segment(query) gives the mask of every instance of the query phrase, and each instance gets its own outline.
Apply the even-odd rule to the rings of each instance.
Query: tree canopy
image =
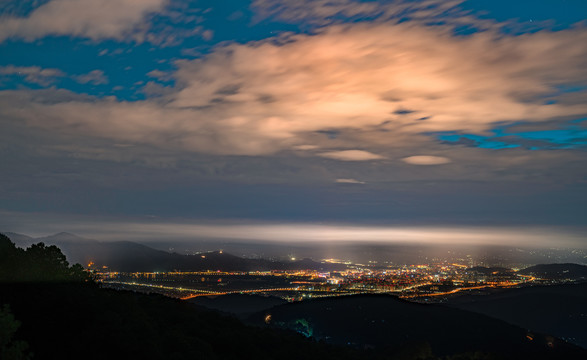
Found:
[[[0,234],[0,282],[21,282],[44,281],[79,282],[89,281],[91,278],[81,265],[77,264],[70,266],[65,256],[57,246],[47,246],[43,243],[34,244],[25,250],[18,248],[5,234]]]
[[[30,359],[30,355],[28,352],[28,344],[23,341],[13,339],[14,335],[22,323],[15,319],[13,314],[12,314],[8,305],[4,304],[3,306],[0,306],[0,359],[13,360],[23,360]]]

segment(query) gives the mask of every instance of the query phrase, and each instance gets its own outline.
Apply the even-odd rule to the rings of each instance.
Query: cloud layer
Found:
[[[6,221],[0,222],[1,230],[13,229],[12,218],[18,217],[18,223],[27,224],[26,231],[28,235],[41,236],[66,230],[88,237],[100,240],[136,239],[142,241],[167,239],[195,241],[200,240],[224,240],[261,243],[283,243],[295,245],[364,244],[423,244],[448,246],[464,244],[470,246],[486,245],[497,246],[510,246],[538,248],[552,246],[552,239],[557,238],[557,247],[585,247],[582,234],[575,229],[540,227],[491,227],[461,226],[457,227],[445,226],[387,226],[334,223],[267,223],[251,221],[247,223],[239,222],[159,222],[155,221],[143,222],[124,221],[108,219],[91,219],[72,217],[52,216],[46,221],[41,221],[29,214],[8,213],[0,211]]]
[[[35,9],[27,17],[4,17],[0,19],[0,43],[9,38],[19,38],[29,42],[49,35],[82,37],[95,40],[109,38],[121,40],[137,31],[141,26],[145,26],[145,17],[151,13],[161,11],[169,0],[52,0]]]
[[[37,66],[27,67],[9,65],[0,67],[0,76],[10,76],[12,75],[23,76],[26,82],[38,84],[43,86],[47,86],[51,84],[56,78],[66,76],[61,70],[57,69],[48,68],[44,69]]]
[[[36,66],[32,66],[26,67],[9,65],[7,66],[0,66],[0,79],[13,76],[22,77],[25,82],[35,84],[46,87],[52,85],[60,78],[70,77],[75,81],[81,84],[85,84],[89,83],[95,85],[107,84],[109,81],[102,70],[93,70],[85,74],[71,76],[58,69],[52,68],[43,68]]]
[[[519,122],[542,122],[560,118],[582,117],[587,113],[587,103],[558,90],[565,85],[587,85],[587,47],[579,45],[587,42],[587,31],[583,28],[552,32],[546,31],[518,36],[509,36],[490,31],[456,37],[451,26],[428,26],[408,22],[399,24],[387,23],[361,23],[323,27],[316,34],[283,36],[264,41],[220,46],[210,54],[199,59],[178,61],[173,76],[177,84],[162,96],[144,101],[126,102],[111,99],[38,101],[32,92],[2,92],[3,101],[18,102],[23,106],[3,107],[2,114],[8,118],[25,120],[29,126],[45,128],[65,133],[106,138],[114,141],[150,145],[166,149],[229,155],[271,155],[284,151],[306,149],[299,154],[322,156],[340,160],[371,160],[415,156],[435,142],[425,134],[444,131],[484,134],[498,123]],[[163,2],[151,0],[147,2],[129,2],[135,14],[159,7]],[[120,33],[121,27],[113,26],[94,35]]]
[[[437,16],[443,15],[445,22],[452,11],[457,19],[464,20],[464,13],[455,8],[465,0],[422,0],[418,1],[404,0],[368,1],[346,0],[254,0],[251,6],[256,11],[259,18],[275,17],[282,20],[295,22],[300,20],[312,22],[319,24],[326,24],[334,22],[342,18],[367,17],[388,21],[392,19],[410,18],[412,20],[429,20]]]

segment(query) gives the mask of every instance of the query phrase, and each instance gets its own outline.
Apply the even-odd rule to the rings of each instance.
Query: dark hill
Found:
[[[260,324],[270,315],[270,325],[275,328],[284,328],[293,329],[308,336],[335,344],[349,344],[359,348],[372,347],[381,351],[394,353],[397,349],[415,346],[421,352],[431,351],[436,355],[444,355],[479,351],[497,355],[501,358],[510,359],[578,359],[585,358],[587,352],[566,342],[542,335],[530,334],[526,330],[483,315],[437,305],[411,303],[388,295],[361,295],[336,298],[320,299],[282,305],[255,315],[250,320]]]
[[[520,274],[531,275],[545,279],[554,279],[587,280],[587,266],[570,263],[565,263],[563,264],[543,264],[530,267],[519,271]]]
[[[36,359],[117,359],[122,358],[155,359],[310,359],[438,359],[431,355],[453,355],[450,359],[489,359],[487,353],[498,354],[498,358],[567,359],[585,359],[586,351],[550,337],[541,336],[481,315],[435,305],[412,304],[389,296],[359,296],[328,299],[276,306],[269,311],[272,328],[257,328],[246,326],[236,320],[197,307],[190,303],[155,295],[100,289],[78,265],[70,266],[59,249],[53,246],[35,245],[26,250],[16,248],[9,239],[0,234],[0,276],[0,320],[0,334],[10,334],[8,341],[20,345],[27,342]],[[337,344],[351,344],[359,347],[374,346],[374,350],[362,351],[314,342],[281,328],[291,328]],[[264,324],[265,312],[251,318],[258,324]],[[3,337],[0,352],[6,343]],[[18,322],[11,320],[13,314]]]
[[[244,318],[248,315],[268,309],[278,305],[286,304],[287,301],[277,297],[269,296],[271,297],[257,295],[235,294],[212,297],[208,297],[204,296],[192,298],[188,302],[208,308],[236,315],[240,318]]]
[[[17,246],[26,247],[33,243],[42,242],[48,245],[56,245],[61,249],[71,263],[79,263],[86,266],[92,261],[97,268],[105,266],[113,271],[130,272],[150,272],[179,270],[184,271],[212,270],[237,271],[288,270],[306,269],[319,270],[340,270],[347,267],[343,265],[321,263],[306,259],[290,262],[276,262],[260,259],[247,259],[217,251],[193,255],[182,255],[159,250],[134,242],[124,241],[102,242],[81,237],[68,233],[61,233],[41,238],[33,238],[18,234],[9,233],[9,238],[14,238]]]
[[[496,293],[484,295],[466,295],[449,299],[449,305],[455,307],[488,315],[525,328],[554,335],[581,346],[587,349],[587,283],[573,284],[529,287],[516,289],[505,289]]]
[[[9,304],[10,310],[21,325],[15,336],[17,340],[27,342],[34,359],[225,359],[369,359],[370,357],[350,349],[333,347],[310,341],[297,334],[283,331],[277,332],[245,326],[239,321],[205,309],[200,309],[189,303],[161,296],[103,289],[92,286],[70,284],[28,283],[13,283],[0,285],[0,304]]]
[[[46,243],[57,242],[96,242],[94,240],[87,239],[71,233],[65,232],[61,232],[56,234],[44,237],[37,238],[34,240]]]
[[[295,333],[282,331],[277,333],[245,326],[234,318],[229,318],[201,309],[189,303],[160,296],[102,289],[90,279],[79,265],[70,266],[57,246],[33,245],[25,250],[18,248],[4,235],[0,233],[0,359],[5,360],[29,359],[32,352],[35,359],[268,359],[284,358],[289,359],[309,358],[313,359],[366,358],[365,354],[312,342]]]
[[[8,232],[4,232],[5,235],[10,238],[12,242],[16,244],[16,246],[22,248],[26,248],[33,244],[38,243],[35,238],[25,235],[16,233]]]

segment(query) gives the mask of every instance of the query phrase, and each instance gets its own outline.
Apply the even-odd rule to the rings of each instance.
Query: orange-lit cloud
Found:
[[[28,41],[32,41],[48,35],[61,35],[83,37],[96,40],[108,38],[121,39],[131,34],[144,24],[146,15],[162,10],[169,0],[51,0],[32,11],[27,17],[3,17],[0,22],[0,43],[9,38],[19,38]]]
[[[577,45],[587,43],[587,31],[581,28],[552,32],[546,31],[518,36],[509,36],[490,31],[455,37],[451,26],[427,26],[417,23],[361,23],[326,27],[311,35],[294,35],[267,41],[222,46],[201,59],[177,61],[176,87],[153,99],[131,102],[114,100],[37,102],[31,93],[3,91],[4,101],[20,101],[22,106],[1,109],[4,117],[24,119],[29,125],[71,133],[102,137],[116,141],[151,145],[165,149],[229,155],[269,155],[292,149],[305,149],[299,154],[322,156],[343,160],[368,160],[380,158],[400,158],[423,152],[419,148],[431,143],[423,133],[441,131],[458,131],[483,134],[499,122],[541,122],[563,117],[587,115],[587,103],[578,101],[561,104],[545,103],[540,97],[552,94],[556,87],[567,83],[587,81],[587,47]],[[331,138],[320,133],[334,131],[338,135]],[[426,156],[438,156],[432,148]]]
[[[412,156],[401,159],[406,163],[416,165],[436,165],[445,164],[451,162],[451,160],[445,157],[433,156],[417,155],[419,156]]]
[[[320,153],[317,155],[324,157],[344,161],[359,161],[376,160],[383,159],[382,156],[365,151],[361,150],[346,150],[342,151],[333,151]]]

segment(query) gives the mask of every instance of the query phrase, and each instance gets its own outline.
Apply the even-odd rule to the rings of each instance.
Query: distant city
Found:
[[[581,272],[577,273],[575,264],[511,267],[485,267],[482,263],[472,266],[475,261],[470,257],[460,262],[438,261],[427,263],[408,265],[379,264],[375,261],[365,264],[355,264],[341,259],[321,259],[320,263],[326,265],[337,264],[346,266],[345,270],[331,271],[304,269],[289,270],[237,271],[210,270],[202,271],[141,272],[125,272],[111,271],[106,267],[98,267],[93,263],[87,264],[87,268],[105,287],[163,294],[167,296],[187,299],[203,296],[215,296],[233,294],[255,294],[278,297],[290,301],[298,301],[311,298],[330,297],[361,294],[377,294],[386,293],[395,294],[401,298],[422,302],[443,302],[448,298],[464,294],[481,295],[491,293],[503,288],[572,283],[585,280],[585,274]],[[206,258],[205,254],[198,254],[201,258]]]
[[[442,302],[464,295],[484,295],[498,292],[502,289],[581,282],[587,278],[586,268],[587,252],[583,249],[544,248],[526,249],[511,247],[455,247],[357,244],[341,244],[334,249],[308,245],[295,247],[260,244],[224,243],[224,247],[238,254],[234,256],[225,250],[197,251],[210,245],[203,243],[178,243],[165,250],[155,249],[156,243],[143,244],[126,241],[102,242],[67,233],[62,233],[40,238],[33,238],[22,234],[8,233],[17,245],[24,248],[38,242],[59,246],[71,263],[81,263],[103,287],[161,294],[175,298],[186,299],[235,294],[252,294],[276,297],[291,302],[313,298],[332,297],[361,294],[392,294],[404,299],[417,302]],[[315,258],[324,254],[337,255],[342,257]]]
[[[468,349],[454,344],[444,349],[447,339],[438,338],[453,317],[460,319],[445,336],[470,337],[471,348],[489,353],[509,353],[509,346],[494,350],[488,337],[498,333],[502,341],[511,341],[521,352],[525,346],[535,347],[538,355],[553,359],[567,351],[581,353],[586,345],[584,300],[587,281],[586,251],[582,249],[544,248],[525,249],[513,247],[456,247],[356,244],[341,244],[337,248],[264,246],[260,244],[223,244],[223,250],[199,251],[203,244],[192,243],[174,244],[183,249],[181,254],[172,249],[163,250],[132,241],[101,242],[69,233],[61,233],[39,238],[8,232],[7,248],[25,260],[41,251],[54,255],[62,266],[74,264],[65,274],[71,272],[81,279],[87,278],[94,290],[105,296],[142,296],[155,301],[186,305],[185,311],[216,311],[236,318],[248,325],[291,330],[308,338],[364,349],[374,346],[382,350],[388,342],[381,334],[396,332],[423,339],[441,354],[454,354]],[[14,274],[32,274],[31,279],[44,278],[43,268],[30,262]],[[469,334],[466,323],[481,325],[482,334]],[[349,257],[316,257],[324,253],[345,255]],[[401,338],[397,339],[398,349],[409,345]],[[224,249],[246,251],[236,256]],[[31,283],[31,292],[40,289],[38,283]],[[423,336],[419,323],[424,324],[427,333]],[[357,315],[349,314],[349,305]]]

